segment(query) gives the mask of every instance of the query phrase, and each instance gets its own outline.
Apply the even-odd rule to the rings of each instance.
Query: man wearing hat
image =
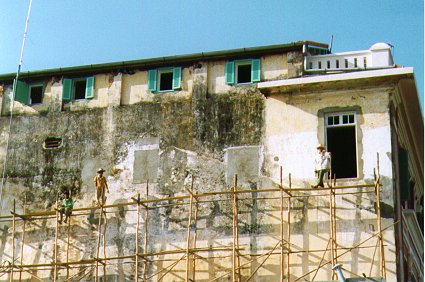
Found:
[[[317,176],[317,181],[316,185],[312,185],[311,188],[316,188],[320,187],[324,188],[323,179],[326,173],[330,171],[331,165],[331,155],[330,153],[325,151],[325,147],[321,144],[320,144],[316,147],[317,149],[317,155],[315,161],[315,172]]]
[[[97,171],[98,174],[95,176],[94,180],[96,189],[97,205],[102,206],[105,204],[106,200],[105,191],[105,187],[108,193],[109,193],[109,190],[107,182],[105,176],[103,176],[103,172],[106,171],[101,168],[100,167]]]

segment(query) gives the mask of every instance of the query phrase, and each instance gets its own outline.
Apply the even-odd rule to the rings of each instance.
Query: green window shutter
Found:
[[[234,72],[235,65],[233,61],[229,62],[226,62],[225,69],[225,83],[228,84],[234,84],[235,80],[235,70]]]
[[[251,77],[251,81],[254,82],[259,82],[261,79],[261,74],[260,69],[261,71],[261,66],[260,59],[254,59],[252,60]]]
[[[152,91],[156,91],[157,85],[157,71],[156,69],[154,70],[149,70],[148,73],[148,90]]]
[[[177,68],[173,68],[173,77],[172,86],[173,90],[176,90],[181,88],[181,67],[175,67]]]
[[[28,84],[18,80],[17,83],[16,87],[15,100],[27,105],[29,104],[29,88]]]
[[[62,100],[67,101],[71,100],[72,96],[72,88],[73,80],[71,79],[65,79],[64,77],[62,84],[63,84],[62,95]]]
[[[85,98],[88,99],[93,98],[94,96],[94,77],[89,77],[86,79],[86,83]]]

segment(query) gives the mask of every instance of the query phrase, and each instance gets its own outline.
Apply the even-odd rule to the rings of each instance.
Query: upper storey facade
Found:
[[[202,87],[206,87],[208,93],[217,94],[237,91],[241,87],[249,87],[259,82],[269,81],[299,77],[303,75],[306,45],[316,48],[327,48],[327,45],[306,41],[288,44],[205,53],[105,64],[25,72],[20,74],[16,87],[15,101],[13,108],[14,114],[36,114],[50,112],[81,110],[88,108],[103,108],[109,106],[129,105],[141,102],[153,101],[157,96],[189,97],[193,92],[197,78],[201,77]],[[1,111],[2,115],[8,114],[12,107],[13,88],[14,74],[0,75]]]

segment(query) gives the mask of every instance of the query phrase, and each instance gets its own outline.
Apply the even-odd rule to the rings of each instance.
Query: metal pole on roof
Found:
[[[0,190],[0,213],[4,205],[3,204],[2,197],[3,193],[3,189],[5,182],[5,176],[8,157],[8,153],[10,137],[11,126],[13,114],[13,111],[15,99],[17,83],[19,76],[22,64],[25,44],[26,39],[27,35],[30,13],[32,5],[32,0],[29,1],[29,6],[27,14],[25,26],[23,38],[21,49],[20,57],[16,74],[16,77],[13,83],[13,91],[10,111],[10,115],[8,129],[8,136],[6,146],[6,152],[4,161],[3,165],[2,178]]]

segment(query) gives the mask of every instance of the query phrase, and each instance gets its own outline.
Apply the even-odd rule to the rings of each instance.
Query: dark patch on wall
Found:
[[[264,97],[261,93],[253,91],[248,91],[244,93],[232,94],[208,94],[209,99],[204,100],[201,106],[204,110],[203,120],[197,123],[196,131],[193,135],[200,137],[200,143],[210,151],[220,154],[224,148],[233,146],[252,145],[259,145],[261,137],[263,124]]]

